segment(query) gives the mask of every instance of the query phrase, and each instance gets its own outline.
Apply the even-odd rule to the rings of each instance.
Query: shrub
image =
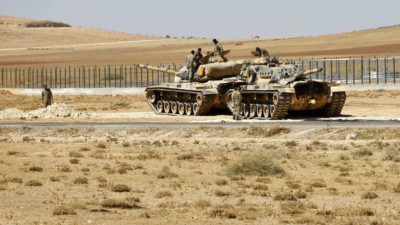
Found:
[[[220,190],[215,190],[214,192],[216,196],[222,197],[224,196],[228,196],[231,194],[229,192]]]
[[[81,146],[80,151],[89,151],[91,150],[87,147],[82,147]]]
[[[77,178],[72,182],[75,184],[88,184],[88,179],[83,177],[79,177]]]
[[[80,158],[84,157],[85,156],[81,153],[75,151],[71,151],[70,153],[69,151],[69,157]]]
[[[26,186],[42,186],[43,185],[42,182],[35,180],[30,180],[26,182],[25,185]]]
[[[113,185],[111,189],[114,192],[130,192],[131,190],[131,188],[124,184],[116,184],[118,185]]]
[[[163,191],[156,193],[155,197],[157,198],[170,197],[172,196],[172,193],[169,191]]]
[[[60,168],[60,171],[63,172],[71,172],[72,171],[69,166],[64,166]]]
[[[53,211],[53,215],[75,215],[77,214],[75,210],[73,208],[64,206],[60,206],[56,207]]]
[[[157,176],[157,178],[161,179],[168,178],[172,178],[177,177],[177,174],[174,173],[169,170],[171,169],[167,166],[164,166],[161,170]]]
[[[211,204],[209,201],[200,199],[201,200],[198,200],[195,204],[196,207],[204,209],[205,208],[207,208],[212,205]]]
[[[101,143],[100,142],[97,146],[97,148],[104,148],[102,149],[106,148],[105,144]]]
[[[297,201],[293,202],[285,202],[281,204],[281,210],[286,214],[300,214],[304,213],[305,209],[305,205],[301,202]]]
[[[220,179],[216,181],[216,184],[220,186],[225,185],[229,182],[228,181],[224,179]]]
[[[272,161],[268,155],[264,153],[256,153],[258,154],[249,155],[241,158],[240,160],[228,167],[227,172],[228,174],[237,175],[252,175],[265,176],[269,175],[286,174],[282,167],[278,164]]]
[[[367,192],[365,193],[361,196],[363,200],[364,199],[374,199],[378,197],[378,195],[374,192]]]
[[[101,206],[107,208],[116,208],[129,209],[133,209],[133,208],[137,209],[142,208],[134,203],[129,203],[129,202],[125,200],[107,199],[101,203]]]
[[[297,199],[297,197],[291,193],[287,192],[289,193],[280,193],[276,194],[273,198],[273,200],[278,201],[296,201]]]
[[[224,218],[233,219],[237,217],[237,213],[234,207],[230,205],[221,205],[219,206],[215,206],[209,213],[211,217],[217,217]]]
[[[69,162],[72,164],[78,164],[79,163],[79,159],[73,158],[74,159],[70,159]]]
[[[43,170],[43,168],[38,166],[33,166],[29,168],[29,171],[36,172],[42,172]]]
[[[397,186],[394,187],[394,191],[398,193],[400,193],[400,183],[398,183]]]

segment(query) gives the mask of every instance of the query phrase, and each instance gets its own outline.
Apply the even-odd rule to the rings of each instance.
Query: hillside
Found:
[[[77,44],[112,42],[151,39],[158,39],[155,37],[115,32],[89,28],[81,28],[71,27],[67,24],[59,22],[34,20],[0,15],[0,49],[5,48],[22,48],[46,46],[68,45]]]
[[[31,66],[38,67],[45,66],[84,65],[88,66],[97,65],[131,65],[137,63],[159,64],[184,63],[185,57],[191,49],[203,48],[203,52],[212,51],[213,47],[211,40],[201,39],[165,39],[86,28],[71,28],[67,27],[55,28],[26,28],[17,24],[26,21],[21,19],[1,16],[1,20],[15,21],[9,24],[0,24],[0,66],[23,67]],[[257,46],[264,48],[274,55],[279,51],[280,56],[287,59],[300,58],[364,57],[385,56],[400,56],[400,25],[380,28],[343,33],[318,36],[254,40],[250,39],[242,40],[220,40],[225,49],[232,50],[228,57],[233,60],[253,57],[249,53]],[[6,50],[3,48],[26,48],[22,49]],[[81,45],[88,43],[99,43],[101,44]],[[40,46],[44,48],[31,48]]]

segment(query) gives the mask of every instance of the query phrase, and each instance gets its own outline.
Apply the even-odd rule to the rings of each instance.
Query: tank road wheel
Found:
[[[260,104],[257,104],[256,107],[256,113],[257,117],[261,118],[262,116],[263,118],[263,110],[264,112],[263,108],[264,106]]]
[[[226,103],[229,109],[229,110],[233,112],[234,111],[233,108],[234,107],[232,97],[232,91],[228,91],[225,96]]]
[[[164,101],[164,109],[165,113],[170,113],[171,109],[171,105],[170,101]]]
[[[263,112],[265,118],[266,116],[266,118],[270,117],[270,109],[269,105],[266,104],[261,106],[263,106]]]
[[[172,101],[171,104],[171,110],[173,114],[178,114],[178,103],[176,101]]]
[[[251,118],[256,117],[256,113],[257,109],[256,108],[256,104],[250,104],[249,108],[250,106],[250,116]]]
[[[148,101],[152,104],[156,103],[157,99],[157,97],[154,91],[152,90],[150,90],[146,92],[146,97]]]
[[[186,103],[185,106],[185,111],[186,115],[193,115],[193,105],[190,103]]]
[[[158,113],[163,113],[164,109],[164,106],[163,101],[157,101],[157,103],[156,108]]]
[[[196,115],[197,117],[200,107],[201,106],[197,103],[194,103],[193,106],[193,111],[194,115]]]
[[[278,105],[279,101],[279,93],[275,93],[274,92],[273,97],[272,101],[273,99],[273,104],[276,105]]]
[[[248,104],[244,104],[243,111],[244,109],[244,116],[246,117],[250,117],[250,106]]]
[[[269,105],[270,116],[273,118],[276,112],[276,106],[274,105]]]
[[[178,111],[180,115],[184,115],[185,113],[185,104],[180,102],[179,104],[178,102]]]
[[[196,96],[196,102],[200,107],[202,105],[203,101],[203,94],[202,93],[198,93]]]

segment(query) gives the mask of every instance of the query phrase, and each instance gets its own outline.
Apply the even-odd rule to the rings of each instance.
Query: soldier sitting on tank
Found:
[[[257,57],[264,58],[269,56],[269,52],[265,49],[262,49],[258,47],[256,47],[256,50],[251,52],[255,57]]]
[[[198,49],[194,56],[194,71],[197,71],[200,66],[202,63],[203,56],[201,52],[202,50],[203,49],[199,48]]]
[[[229,60],[225,57],[223,52],[224,52],[222,45],[215,39],[212,40],[214,44],[214,60],[215,62],[220,61],[222,61],[225,62]]]
[[[240,86],[238,86],[233,90],[232,94],[233,112],[233,119],[236,120],[240,120],[240,116],[242,109],[241,110],[242,101],[242,97],[241,93]]]
[[[194,81],[194,59],[195,51],[193,50],[192,49],[190,53],[186,58],[186,65],[188,72],[189,77],[189,81],[192,82]]]

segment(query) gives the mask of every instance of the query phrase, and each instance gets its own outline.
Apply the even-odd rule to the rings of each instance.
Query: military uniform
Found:
[[[233,111],[233,119],[239,120],[240,119],[241,111],[241,107],[242,97],[241,92],[235,89],[232,93]]]
[[[47,108],[47,106],[51,105],[51,103],[53,99],[53,95],[50,89],[48,88],[47,88],[42,91],[42,101],[44,105],[45,108]]]
[[[251,53],[254,55],[254,56],[263,58],[269,56],[269,52],[265,49],[260,49],[260,51],[255,51]]]
[[[225,62],[228,60],[224,57],[223,53],[224,51],[220,43],[219,42],[215,44],[214,47],[214,58],[216,59],[220,58]],[[215,60],[213,61],[217,61],[219,60]]]
[[[186,58],[186,64],[188,71],[189,77],[189,81],[192,82],[194,77],[194,56],[193,54],[189,54]]]
[[[202,63],[203,56],[201,52],[197,51],[194,56],[194,70],[197,71],[197,70]]]

